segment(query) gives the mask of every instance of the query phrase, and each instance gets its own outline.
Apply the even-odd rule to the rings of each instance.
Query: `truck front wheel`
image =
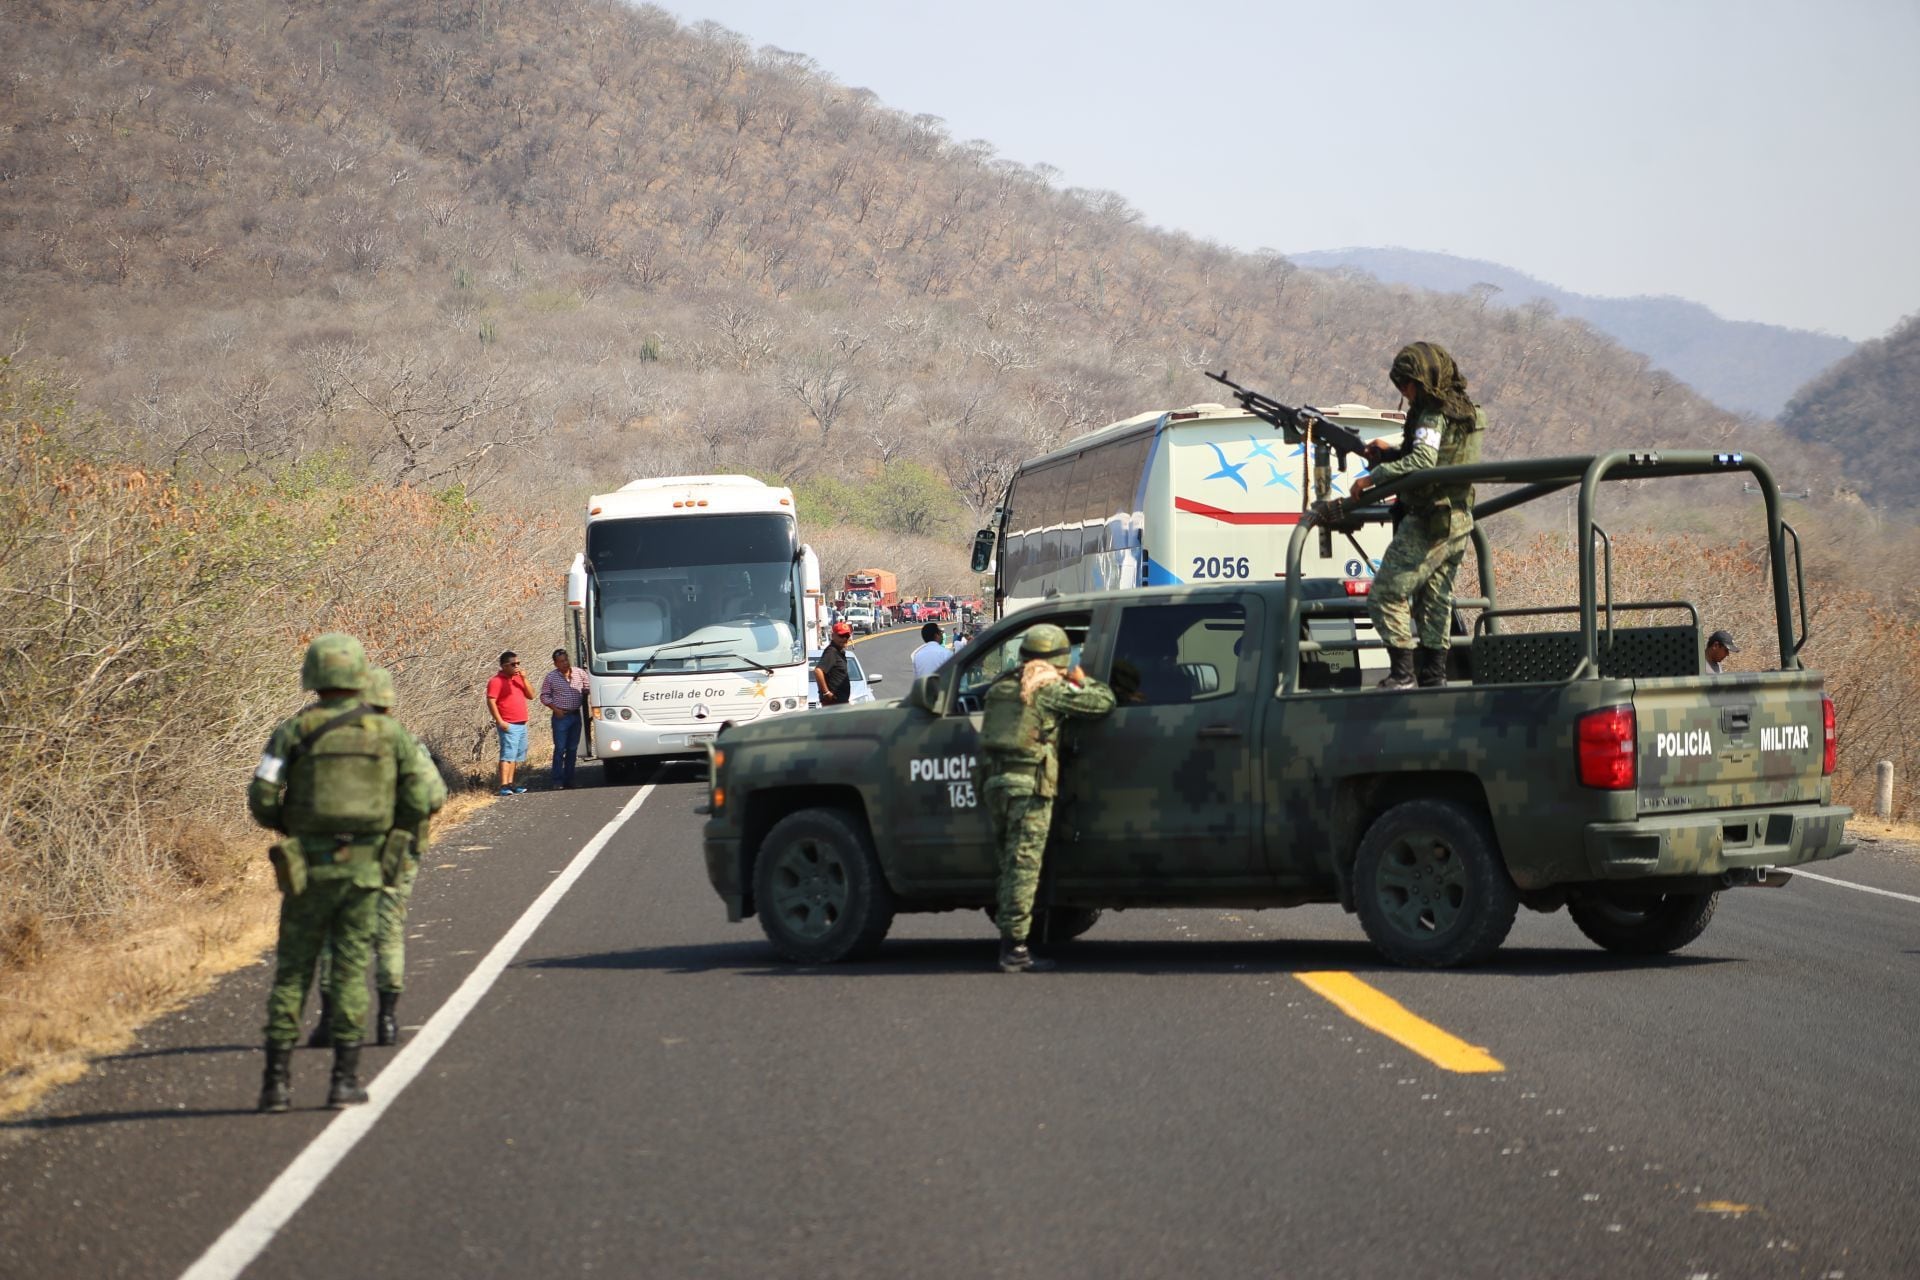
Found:
[[[1354,888],[1357,911],[1369,939],[1388,960],[1404,965],[1436,968],[1481,962],[1498,949],[1512,927],[1518,908],[1518,893],[1504,866],[1483,815],[1448,801],[1423,799],[1399,803],[1375,820],[1362,840],[1356,855]]]
[[[1634,955],[1659,955],[1676,951],[1698,938],[1710,922],[1717,905],[1718,892],[1668,894],[1643,898],[1586,896],[1570,902],[1568,911],[1577,926],[1591,941],[1612,952]]]
[[[783,959],[806,964],[826,964],[870,954],[884,938],[894,917],[894,902],[875,857],[863,822],[843,809],[815,808],[794,812],[773,825],[758,850],[755,869],[755,903],[763,931]]]

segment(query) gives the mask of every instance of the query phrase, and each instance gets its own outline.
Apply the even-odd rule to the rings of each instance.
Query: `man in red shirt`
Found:
[[[514,782],[517,764],[526,759],[528,707],[533,694],[521,669],[521,665],[514,651],[506,651],[500,655],[498,672],[489,680],[486,691],[487,704],[498,734],[500,748],[499,795],[506,796],[526,793],[527,788]]]

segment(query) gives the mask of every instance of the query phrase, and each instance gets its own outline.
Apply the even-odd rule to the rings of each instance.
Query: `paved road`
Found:
[[[1905,988],[1920,972],[1920,854],[1873,847],[1823,872],[1907,898],[1800,879],[1784,890],[1728,894],[1709,934],[1678,959],[1628,964],[1592,949],[1563,916],[1526,916],[1494,965],[1441,975],[1384,969],[1338,910],[1137,912],[1108,916],[1050,977],[991,972],[991,927],[979,916],[903,917],[877,963],[816,971],[776,964],[754,924],[727,926],[699,859],[698,776],[675,768],[638,787],[533,794],[494,806],[437,848],[416,897],[402,1050],[372,1050],[376,1108],[323,1112],[324,1054],[297,1055],[294,1115],[253,1116],[264,965],[239,974],[0,1138],[0,1276],[180,1276],[246,1214],[286,1216],[211,1255],[254,1276],[369,1275],[925,1276],[1898,1277],[1920,1274],[1920,1222],[1911,1213],[1920,1163],[1920,1039]],[[1362,1016],[1401,1035],[1391,1040],[1341,1009],[1329,971],[1401,1008]],[[1428,1058],[1447,1033],[1497,1058],[1498,1070],[1461,1074]],[[862,647],[898,697],[913,637],[895,634]],[[495,948],[543,893],[550,909],[519,947]],[[590,862],[576,855],[645,792]],[[288,1181],[313,1178],[320,1156],[338,1159],[308,1195]]]

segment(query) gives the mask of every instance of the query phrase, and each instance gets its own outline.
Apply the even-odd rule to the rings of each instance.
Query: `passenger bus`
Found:
[[[1287,444],[1279,431],[1240,409],[1210,403],[1139,415],[1076,438],[1057,450],[1020,465],[1009,485],[994,526],[976,539],[975,570],[994,569],[996,618],[1057,594],[1222,580],[1268,580],[1284,577],[1287,540],[1314,496],[1313,459],[1305,444]],[[1353,594],[1363,594],[1391,535],[1384,526],[1370,524],[1352,538],[1335,534],[1332,557],[1322,558],[1315,538],[1303,567],[1307,576],[1350,580]],[[1399,442],[1405,414],[1344,403],[1320,410],[1367,441]],[[1337,497],[1367,465],[1361,458],[1335,459],[1329,484]]]
[[[744,475],[708,475],[640,479],[589,500],[583,551],[575,557],[568,577],[567,622],[571,645],[590,678],[589,750],[602,761],[610,781],[619,781],[648,759],[701,754],[722,723],[806,710],[810,652],[823,646],[818,559],[799,538],[792,492]]]

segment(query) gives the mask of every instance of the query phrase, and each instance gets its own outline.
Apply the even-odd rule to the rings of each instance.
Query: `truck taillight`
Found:
[[[1582,785],[1604,790],[1631,790],[1637,785],[1637,723],[1634,709],[1627,704],[1586,713],[1577,720],[1577,751],[1579,780]]]
[[[1824,777],[1830,775],[1835,771],[1837,760],[1837,730],[1835,708],[1831,697],[1822,693],[1823,745],[1822,772]]]
[[[1365,596],[1370,594],[1371,579],[1346,579],[1343,583],[1346,595],[1350,597],[1357,596]]]

